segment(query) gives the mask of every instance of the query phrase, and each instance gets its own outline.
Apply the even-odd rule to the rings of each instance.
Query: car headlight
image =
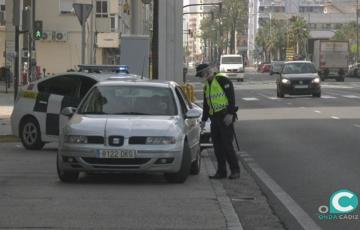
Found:
[[[147,137],[146,140],[146,144],[159,145],[175,144],[176,142],[175,137]]]
[[[83,144],[88,142],[87,138],[86,136],[76,135],[66,135],[64,139],[65,143],[66,143]]]
[[[287,79],[283,79],[280,81],[284,84],[289,84],[291,82]]]
[[[316,78],[312,80],[312,83],[318,83],[316,84],[320,83],[320,78]]]

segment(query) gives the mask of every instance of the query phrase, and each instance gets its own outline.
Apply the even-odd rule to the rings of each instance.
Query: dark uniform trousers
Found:
[[[217,172],[221,175],[226,175],[227,173],[226,166],[226,162],[228,162],[232,174],[233,173],[239,173],[240,171],[238,159],[233,146],[234,134],[233,123],[228,126],[225,125],[223,116],[217,116],[215,117],[211,117],[211,133],[216,159],[217,157],[218,167]]]

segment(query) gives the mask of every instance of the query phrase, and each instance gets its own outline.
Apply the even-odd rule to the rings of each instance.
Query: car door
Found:
[[[58,136],[61,125],[66,122],[67,118],[60,115],[62,108],[70,106],[75,107],[79,104],[80,100],[79,94],[80,94],[81,81],[77,78],[73,78],[68,75],[58,75],[42,82],[38,84],[38,89],[39,93],[37,97],[35,105],[34,110],[38,112],[43,113],[43,118],[39,122],[41,127],[43,127],[42,134],[48,136]]]
[[[191,147],[192,154],[194,157],[197,152],[199,148],[200,136],[200,131],[199,120],[196,118],[188,119],[190,118],[185,118],[185,114],[191,109],[192,109],[192,105],[191,104],[180,87],[176,87],[175,91],[178,98],[181,106],[181,110],[184,118],[185,131],[189,145],[190,149]]]

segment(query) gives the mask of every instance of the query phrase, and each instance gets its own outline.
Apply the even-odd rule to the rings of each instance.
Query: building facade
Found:
[[[248,53],[250,64],[257,63],[259,55],[262,51],[261,47],[256,47],[255,40],[257,31],[265,22],[271,18],[286,20],[293,16],[299,16],[304,18],[307,23],[310,34],[310,38],[308,42],[308,49],[311,51],[313,47],[313,41],[317,39],[330,39],[341,25],[352,21],[356,21],[356,0],[301,0],[297,1],[289,0],[249,0],[248,43]]]
[[[139,1],[132,5],[132,0],[36,0],[35,11],[35,20],[41,20],[43,23],[43,37],[35,42],[36,48],[36,57],[37,65],[42,69],[46,68],[46,73],[52,74],[53,73],[63,72],[70,69],[76,69],[81,62],[81,26],[73,8],[73,3],[83,3],[93,5],[92,10],[86,23],[86,46],[85,64],[120,64],[121,35],[135,33],[149,35],[150,31],[151,6],[143,4]],[[15,39],[14,28],[12,24],[12,14],[13,0],[6,0],[6,22],[5,34],[0,29],[1,49],[6,50],[4,60],[0,60],[2,64],[13,64],[14,44]],[[27,33],[21,35],[20,50],[27,46],[22,41],[26,40]],[[31,0],[24,0],[23,3],[31,2]],[[137,15],[135,21],[133,15]]]

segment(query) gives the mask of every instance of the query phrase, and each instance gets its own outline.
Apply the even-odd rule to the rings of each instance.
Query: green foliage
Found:
[[[246,27],[247,23],[247,5],[246,1],[232,0],[224,0],[223,3],[221,12],[219,12],[219,7],[217,6],[212,7],[212,12],[214,12],[214,18],[212,19],[211,15],[205,17],[201,22],[201,27],[202,32],[201,37],[204,41],[209,40],[219,49],[218,56],[225,50],[229,48],[231,53],[236,53],[234,41],[236,32],[241,33],[245,33],[247,29]]]
[[[279,59],[284,60],[286,55],[286,48],[291,47],[297,48],[297,53],[302,55],[306,55],[306,43],[309,37],[309,33],[306,22],[303,18],[294,16],[287,21],[285,20],[278,20],[273,18],[265,22],[263,26],[259,28],[255,39],[257,47],[261,47],[264,52],[265,57],[268,62],[271,59]]]
[[[332,38],[332,40],[337,40],[348,41],[350,46],[350,54],[352,57],[352,58],[356,56],[357,48],[357,44],[356,40],[357,38],[357,33],[356,22],[349,22],[351,23],[344,24],[337,30],[335,34]]]

